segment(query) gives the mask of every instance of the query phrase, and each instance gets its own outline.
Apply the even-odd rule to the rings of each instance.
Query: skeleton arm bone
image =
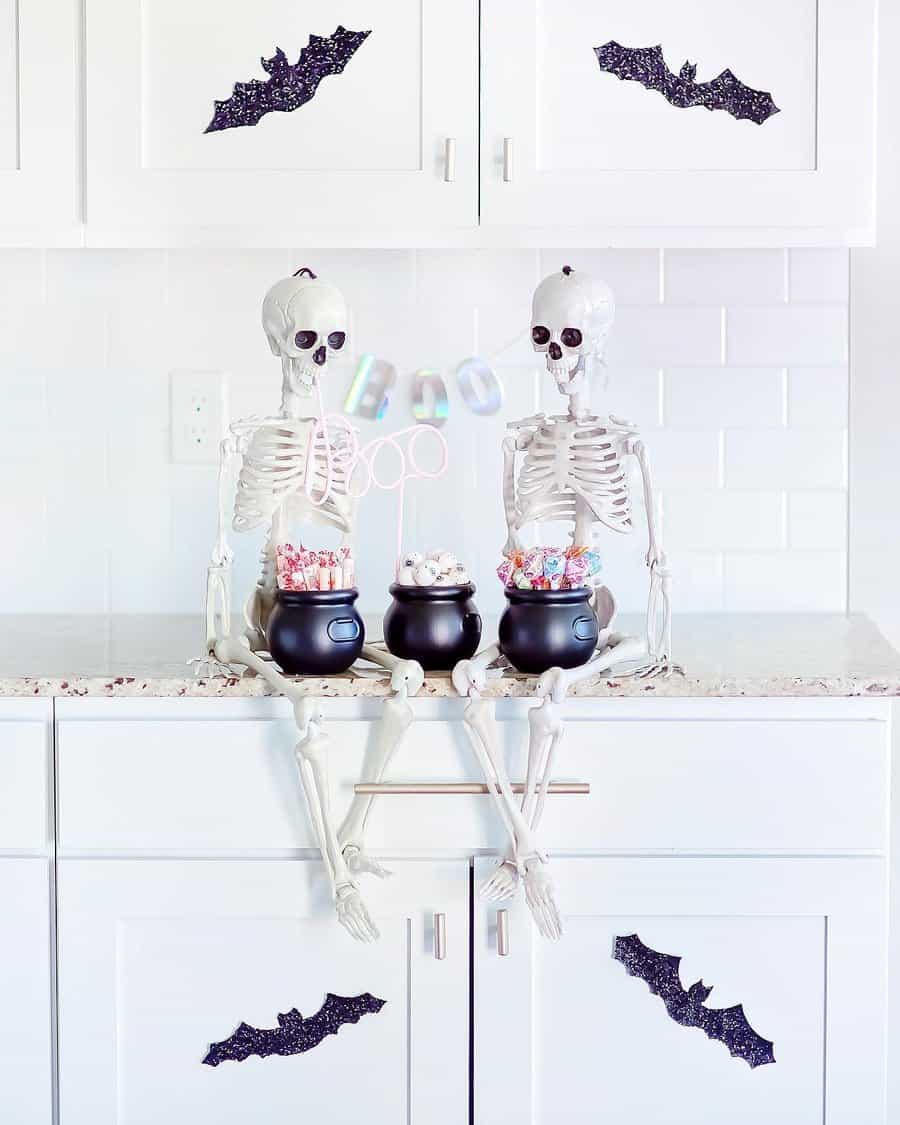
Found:
[[[207,573],[206,634],[206,654],[212,656],[217,639],[231,635],[231,572],[233,553],[227,541],[227,515],[230,492],[230,473],[232,462],[239,452],[239,439],[231,432],[219,445],[217,535]]]
[[[534,439],[533,419],[526,419],[521,422],[510,424],[510,428],[518,432],[508,433],[502,442],[503,456],[503,490],[504,510],[508,535],[502,552],[506,555],[523,548],[518,532],[519,528],[519,516],[517,496],[517,485],[515,469],[516,453],[527,450]]]
[[[647,645],[649,654],[656,665],[667,668],[671,657],[671,576],[657,530],[655,501],[653,493],[649,454],[642,439],[638,438],[626,445],[627,450],[637,458],[640,467],[648,526],[648,549],[646,560],[650,570],[650,590],[647,613]]]

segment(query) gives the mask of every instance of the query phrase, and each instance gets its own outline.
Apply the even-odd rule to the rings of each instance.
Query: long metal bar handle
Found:
[[[499,956],[504,957],[509,955],[509,927],[508,912],[505,908],[497,911],[496,918],[497,952]]]
[[[444,144],[444,181],[448,183],[454,182],[456,177],[456,139],[452,137],[446,137]]]
[[[503,181],[508,183],[513,181],[513,137],[505,137],[503,143]]]
[[[446,917],[445,913],[435,913],[433,917],[434,943],[434,958],[439,961],[446,958]]]
[[[354,793],[358,795],[486,795],[489,791],[486,783],[470,782],[452,782],[448,783],[430,782],[403,782],[399,783],[387,782],[364,782],[354,784]],[[549,794],[570,795],[589,795],[591,791],[590,782],[550,782],[548,789]],[[512,786],[513,793],[522,794],[526,791],[524,783],[515,782]]]

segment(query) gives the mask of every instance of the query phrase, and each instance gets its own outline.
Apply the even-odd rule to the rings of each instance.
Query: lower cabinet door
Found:
[[[553,860],[553,876],[565,926],[561,942],[549,944],[535,931],[520,899],[508,907],[508,953],[500,957],[497,946],[497,906],[476,899],[474,929],[475,969],[475,1120],[483,1125],[512,1121],[544,1125],[761,1125],[875,1125],[884,1121],[884,865],[879,859],[657,858],[584,858]],[[742,1007],[751,1030],[772,1043],[775,1061],[749,1066],[740,1053],[750,1034],[737,1012],[722,1021],[705,1015],[703,1009]],[[646,954],[632,962],[633,977],[614,955],[617,939],[634,935],[650,950],[682,959],[677,967]],[[700,979],[713,990],[707,999],[681,994]],[[491,871],[496,861],[482,858],[475,869],[479,880]],[[633,939],[618,946],[622,953],[640,950]],[[706,1037],[704,1023],[724,1040]]]
[[[51,992],[50,885],[47,859],[39,858],[0,858],[0,1039],[0,1122],[11,1125],[50,1125],[52,1119]]]
[[[380,941],[364,946],[353,941],[334,920],[320,863],[309,860],[71,860],[59,862],[59,1005],[60,1121],[63,1125],[187,1125],[259,1122],[271,1125],[426,1122],[459,1125],[468,1113],[469,864],[465,862],[396,862],[391,880],[367,885],[369,906],[381,932]],[[227,1040],[241,1024],[275,1030],[284,1022],[284,1036],[251,1037],[254,1050],[293,1043],[306,1051],[203,1065],[211,1044]],[[330,993],[343,998],[368,993],[386,1003],[377,1012],[331,1002],[322,1020],[301,1030],[296,1018],[278,1019],[296,1008],[304,1018],[314,1017]],[[445,914],[445,957],[436,957],[434,914]],[[315,1043],[321,1022],[336,1032]]]

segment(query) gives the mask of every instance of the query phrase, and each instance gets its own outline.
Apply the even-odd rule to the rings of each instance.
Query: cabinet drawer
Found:
[[[49,740],[50,721],[4,720],[0,713],[0,849],[18,851],[45,850],[49,839],[48,790]]]
[[[570,849],[737,852],[828,852],[883,851],[887,837],[888,767],[887,724],[878,721],[738,720],[602,722],[568,720],[554,776],[589,780],[593,789],[589,798],[571,797],[549,799],[541,832],[548,847]]]
[[[596,702],[572,701],[553,773],[556,778],[590,781],[590,796],[551,796],[541,826],[541,843],[554,850],[728,852],[879,852],[885,847],[887,807],[887,724],[878,720],[704,719],[598,719]],[[66,720],[59,723],[59,846],[70,851],[177,852],[241,852],[315,847],[295,762],[296,727],[290,718]],[[499,848],[505,840],[489,797],[428,795],[377,798],[368,825],[369,846],[390,851]],[[447,708],[422,705],[389,771],[388,781],[481,781],[455,702]],[[373,720],[337,706],[326,720],[333,805],[338,821],[349,803],[373,732]],[[526,706],[498,707],[498,727],[513,779],[524,778],[527,747]]]

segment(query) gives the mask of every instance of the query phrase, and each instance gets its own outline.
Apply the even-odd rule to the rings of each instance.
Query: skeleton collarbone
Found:
[[[523,420],[529,432],[524,459],[517,480],[517,506],[520,526],[536,521],[574,519],[579,508],[586,507],[596,521],[615,531],[626,533],[633,531],[632,508],[625,458],[637,436],[634,425],[612,417],[555,415]]]
[[[232,428],[243,450],[242,463],[236,490],[233,523],[234,531],[243,532],[268,525],[277,512],[289,520],[293,518],[334,526],[344,533],[351,532],[352,500],[348,489],[350,473],[347,463],[341,460],[342,448],[333,435],[329,445],[314,429],[317,419],[271,417],[236,423]],[[312,496],[319,496],[324,483],[329,456],[332,462],[330,495],[323,504],[311,504],[306,491],[307,467],[310,441],[314,442],[312,457]]]

